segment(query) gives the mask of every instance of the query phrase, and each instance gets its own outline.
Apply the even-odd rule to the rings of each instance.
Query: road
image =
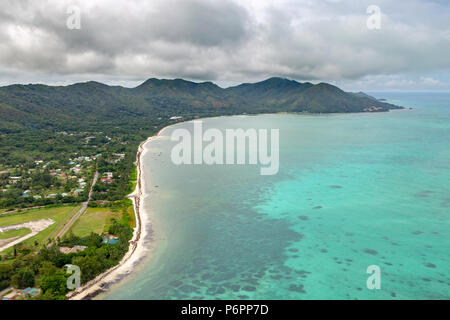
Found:
[[[87,201],[82,203],[82,206],[76,213],[64,226],[56,236],[55,239],[62,239],[62,238],[65,234],[85,211],[90,200],[92,195],[93,189],[98,179],[98,172],[96,172],[89,192],[88,199]]]

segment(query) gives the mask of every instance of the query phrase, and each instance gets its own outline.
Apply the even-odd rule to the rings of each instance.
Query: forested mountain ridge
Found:
[[[349,93],[329,84],[321,83],[316,85],[280,78],[272,78],[253,84],[248,83],[224,89],[211,82],[197,83],[180,79],[170,80],[161,80],[153,78],[134,88],[127,88],[119,86],[110,86],[96,82],[79,83],[67,86],[49,86],[40,84],[0,86],[0,132],[8,133],[25,128],[32,129],[57,129],[90,126],[100,123],[113,123],[117,124],[148,117],[162,117],[182,115],[187,118],[195,116],[229,115],[243,113],[298,112],[324,113],[347,112],[362,112],[371,107],[378,107],[377,111],[401,108],[378,100],[363,93]]]

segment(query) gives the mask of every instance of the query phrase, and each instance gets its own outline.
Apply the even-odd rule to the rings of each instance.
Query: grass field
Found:
[[[137,167],[135,164],[131,172],[130,171],[129,182],[130,193],[134,191],[136,187],[137,181]]]
[[[15,237],[22,237],[30,233],[32,231],[29,229],[24,228],[22,229],[9,231],[0,233],[0,239],[7,239]]]
[[[129,199],[128,199],[124,201],[127,205],[126,211],[130,220],[129,221],[129,225],[134,228],[136,226],[136,222],[134,210],[132,203],[133,202]]]
[[[23,242],[26,244],[33,245],[36,241],[40,244],[46,244],[49,239],[53,239],[57,233],[77,210],[81,207],[80,206],[68,205],[64,206],[47,208],[32,209],[20,212],[17,212],[12,214],[0,215],[0,227],[12,225],[49,218],[53,219],[55,223],[35,236]],[[13,248],[9,248],[1,253],[7,253]]]
[[[75,223],[70,230],[76,235],[82,237],[89,235],[92,232],[99,234],[106,232],[111,224],[111,219],[114,218],[120,220],[122,215],[120,209],[110,208],[88,208],[82,215]]]

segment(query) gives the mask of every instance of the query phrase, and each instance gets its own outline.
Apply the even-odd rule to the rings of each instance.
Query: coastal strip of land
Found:
[[[159,131],[157,135],[150,137],[139,145],[136,162],[137,170],[137,182],[135,190],[128,196],[132,200],[136,221],[136,226],[130,244],[129,249],[118,265],[114,266],[79,288],[67,294],[67,298],[71,300],[80,300],[91,299],[104,292],[113,285],[117,283],[131,273],[136,266],[144,257],[149,248],[145,246],[146,240],[150,236],[147,228],[149,220],[148,212],[144,212],[143,201],[145,197],[145,183],[143,165],[144,156],[147,151],[144,147],[147,143],[155,139],[159,138],[162,131],[169,127],[169,125]]]

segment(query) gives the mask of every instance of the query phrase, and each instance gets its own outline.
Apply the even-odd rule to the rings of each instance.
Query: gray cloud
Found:
[[[92,79],[108,82],[133,85],[149,77],[177,77],[198,80],[213,80],[225,85],[245,81],[259,80],[271,76],[284,76],[300,80],[332,81],[347,86],[370,86],[375,81],[380,87],[427,88],[450,89],[444,79],[450,71],[450,8],[447,2],[419,0],[398,1],[376,0],[382,12],[382,30],[369,30],[366,26],[367,14],[365,9],[375,1],[325,0],[282,0],[274,2],[267,0],[120,0],[116,1],[60,0],[35,1],[27,0],[3,0],[0,15],[0,83],[29,82],[64,83]],[[82,30],[69,30],[66,26],[68,5],[77,5],[81,10]]]

